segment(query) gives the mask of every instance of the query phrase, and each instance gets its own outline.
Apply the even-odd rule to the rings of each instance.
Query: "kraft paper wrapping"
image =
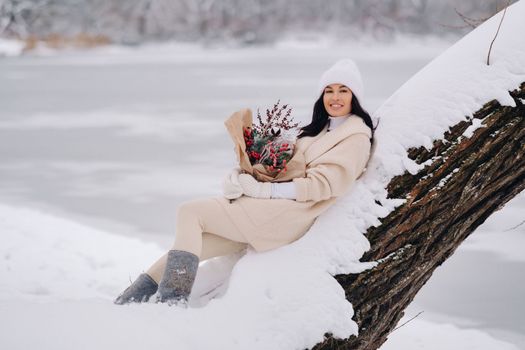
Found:
[[[246,145],[244,139],[243,128],[251,128],[253,122],[251,109],[242,109],[232,114],[224,123],[234,143],[234,151],[240,167],[244,172],[250,174],[259,181],[266,182],[280,182],[291,181],[293,178],[306,176],[306,164],[303,152],[297,152],[295,147],[291,158],[287,163],[287,168],[286,172],[268,171],[263,164],[259,164],[251,165],[248,154],[246,152]]]

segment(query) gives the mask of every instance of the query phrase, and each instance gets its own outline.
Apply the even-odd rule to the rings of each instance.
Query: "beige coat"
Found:
[[[296,152],[304,152],[306,163],[306,176],[292,179],[296,185],[297,195],[297,200],[283,199],[265,199],[243,196],[231,202],[224,197],[216,198],[243,234],[248,242],[258,251],[263,251],[276,248],[291,243],[304,235],[319,215],[327,209],[336,199],[347,191],[364,170],[369,159],[371,130],[359,116],[351,115],[345,122],[327,133],[327,125],[316,137],[304,137],[297,140],[296,147]]]

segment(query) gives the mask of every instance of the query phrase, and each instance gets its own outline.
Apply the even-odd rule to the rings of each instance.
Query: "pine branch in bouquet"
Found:
[[[285,132],[298,127],[299,123],[293,123],[293,117],[291,117],[292,108],[286,104],[279,107],[280,99],[273,106],[271,110],[267,109],[265,122],[257,109],[257,113],[258,125],[252,125],[252,128],[244,128],[244,137],[246,145],[246,151],[250,159],[251,164],[262,164],[266,166],[269,171],[286,172],[286,166],[288,161],[292,158],[294,147],[294,141]]]

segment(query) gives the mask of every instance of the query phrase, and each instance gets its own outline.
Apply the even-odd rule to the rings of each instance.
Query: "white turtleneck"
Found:
[[[332,130],[346,121],[351,114],[350,112],[349,114],[348,114],[344,116],[332,117],[334,116],[329,116],[329,120],[328,123],[329,123],[327,131],[331,131]]]
[[[279,198],[292,199],[296,199],[296,189],[293,181],[289,181],[291,182],[272,183],[272,189],[271,198]],[[351,114],[351,113],[344,116],[335,117],[329,116],[328,127],[327,131],[330,131],[334,129],[338,126],[345,122]]]

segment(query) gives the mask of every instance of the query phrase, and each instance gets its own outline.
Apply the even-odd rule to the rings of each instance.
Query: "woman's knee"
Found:
[[[176,214],[177,218],[196,218],[201,224],[205,218],[211,215],[216,215],[221,208],[213,199],[207,198],[199,198],[197,199],[189,200],[182,203],[178,206]]]
[[[176,213],[176,217],[178,218],[197,217],[199,212],[199,208],[201,205],[199,200],[191,200],[181,203],[177,208]]]

